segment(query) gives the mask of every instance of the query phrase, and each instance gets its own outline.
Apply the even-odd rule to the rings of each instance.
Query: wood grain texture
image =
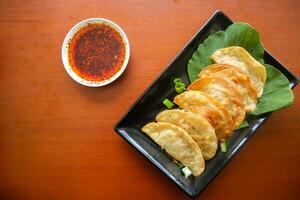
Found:
[[[113,126],[143,92],[216,9],[221,9],[234,20],[248,22],[260,31],[265,47],[294,73],[300,77],[300,58],[299,54],[300,36],[300,4],[298,0],[251,1],[247,0],[207,1],[192,0],[188,1],[175,0],[127,1],[80,1],[76,0],[52,1],[28,1],[0,0],[0,7],[0,195],[0,200],[48,200],[127,199],[189,199],[184,193],[113,131]],[[297,199],[300,195],[299,187],[300,183],[300,120],[300,86],[294,90],[296,99],[292,107],[276,112],[234,159],[216,178],[201,195],[199,199]],[[124,74],[111,85],[101,88],[88,88],[75,83],[64,70],[61,59],[61,44],[68,30],[77,22],[90,17],[104,17],[116,22],[126,31],[131,47],[131,56],[129,65]]]

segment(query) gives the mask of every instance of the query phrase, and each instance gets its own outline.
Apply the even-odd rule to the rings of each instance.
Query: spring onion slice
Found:
[[[179,87],[175,85],[175,90],[177,93],[181,93],[185,91],[185,87]]]
[[[168,108],[171,109],[174,105],[174,103],[170,101],[170,100],[166,98],[162,103]]]
[[[175,90],[177,93],[181,93],[185,91],[186,90],[185,86],[186,86],[184,82],[183,82],[181,78],[175,78],[174,81],[175,86]]]
[[[182,79],[180,78],[175,78],[174,81],[174,83],[182,82]]]
[[[191,174],[192,176],[192,174],[191,170],[187,167],[185,167],[181,169],[182,171],[185,176],[185,178],[188,178]]]
[[[222,152],[227,152],[227,142],[226,141],[222,143],[220,143],[220,147]]]

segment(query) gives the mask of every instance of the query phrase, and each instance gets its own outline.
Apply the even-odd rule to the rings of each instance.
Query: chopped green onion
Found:
[[[174,81],[174,83],[181,82],[182,82],[182,79],[180,78],[175,78]]]
[[[185,91],[185,87],[177,87],[175,84],[175,90],[177,93],[181,93]]]
[[[175,87],[185,87],[185,83],[181,82],[176,82],[175,85]]]
[[[185,176],[185,178],[188,178],[191,174],[192,176],[192,174],[191,170],[187,167],[185,167],[181,169]]]
[[[162,102],[167,108],[171,109],[174,105],[175,104],[168,99],[166,99]]]
[[[227,142],[226,141],[222,143],[220,143],[221,151],[223,152],[227,152]]]
[[[175,78],[174,81],[175,86],[175,90],[177,93],[181,93],[185,91],[186,90],[185,87],[186,86],[184,82],[183,82],[181,78]]]

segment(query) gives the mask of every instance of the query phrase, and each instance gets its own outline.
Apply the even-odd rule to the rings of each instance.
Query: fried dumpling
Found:
[[[230,65],[224,64],[213,64],[209,66],[208,66],[201,71],[198,75],[199,78],[210,77],[218,77],[223,78],[235,84],[237,88],[244,100],[245,110],[247,112],[251,112],[255,110],[257,101],[257,93],[255,88],[252,84],[248,76],[243,73],[236,67]]]
[[[155,117],[158,122],[167,122],[178,126],[184,129],[187,133],[191,135],[191,136],[201,149],[204,160],[208,160],[212,158],[215,154],[217,150],[218,146],[218,142],[215,133],[214,129],[210,123],[203,117],[199,115],[193,113],[178,109],[171,110],[165,110],[160,113]]]
[[[187,111],[191,111],[192,112],[200,115],[207,119],[210,124],[214,127],[216,135],[219,141],[224,142],[232,133],[234,126],[232,118],[230,113],[228,109],[217,100],[203,92],[197,91],[187,91],[178,95],[174,98],[174,102],[180,107]]]
[[[188,133],[183,129],[175,125],[169,123],[163,122],[152,122],[145,125],[141,130],[148,135],[169,154],[175,159],[179,161],[184,165],[189,168],[194,176],[199,176],[203,172],[205,168],[205,163],[201,151],[199,147]]]
[[[236,128],[240,126],[240,125],[243,121],[245,117],[244,103],[241,95],[234,84],[222,78],[214,77],[203,77],[205,78],[198,79],[193,82],[187,89],[190,90],[196,90],[201,91],[213,97],[223,104],[230,112],[234,123],[234,128]]]
[[[259,97],[263,94],[263,90],[266,79],[266,71],[265,67],[251,56],[244,48],[237,46],[230,46],[232,47],[223,48],[218,50],[212,54],[211,59],[213,60],[217,63],[228,64],[237,67],[251,79],[252,83],[255,87],[257,92],[257,96]]]

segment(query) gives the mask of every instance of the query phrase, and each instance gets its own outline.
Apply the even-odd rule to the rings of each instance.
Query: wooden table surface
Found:
[[[251,1],[247,0],[217,1],[182,0],[120,1],[81,1],[75,0],[29,1],[0,0],[0,185],[0,200],[57,200],[130,199],[189,199],[184,193],[147,160],[113,131],[113,126],[210,16],[216,9],[221,9],[234,20],[247,22],[253,25],[261,34],[265,47],[295,74],[300,76],[300,58],[299,54],[300,38],[300,4],[298,0],[290,1]],[[300,118],[300,86],[294,90],[295,101],[292,107],[276,112],[241,151],[202,193],[199,199],[299,199],[300,193]],[[75,23],[90,17],[101,17],[110,19],[118,23],[126,32],[131,45],[131,56],[129,65],[124,74],[111,85],[101,88],[90,88],[79,85],[68,76],[63,67],[61,57],[61,45],[66,34]]]

